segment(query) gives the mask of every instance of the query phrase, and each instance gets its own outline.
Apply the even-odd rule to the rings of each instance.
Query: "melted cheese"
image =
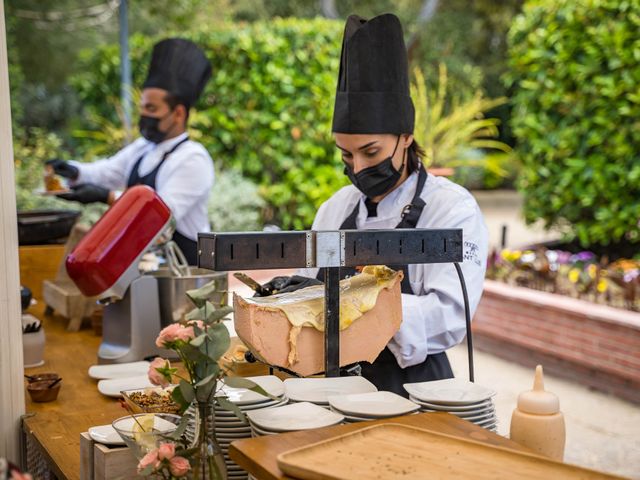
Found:
[[[340,281],[340,330],[346,329],[356,320],[375,306],[380,291],[385,288],[389,288],[402,279],[402,272],[397,272],[385,266],[368,266],[363,269],[362,273]],[[246,302],[255,304],[261,308],[284,313],[296,332],[303,327],[312,327],[324,332],[324,285],[309,287],[292,292],[263,297],[245,298]]]

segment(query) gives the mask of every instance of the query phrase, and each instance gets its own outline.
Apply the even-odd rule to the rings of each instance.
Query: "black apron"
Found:
[[[132,170],[127,183],[127,188],[137,185],[146,185],[156,190],[156,178],[159,170],[169,155],[173,153],[179,146],[188,141],[188,137],[179,142],[164,154],[161,160],[153,170],[144,176],[139,176],[139,167],[145,155],[141,155],[135,163]],[[189,265],[197,266],[197,242],[186,237],[176,229],[173,234],[172,239],[178,246],[182,250]]]
[[[390,391],[408,398],[408,394],[402,384],[453,378],[454,375],[445,352],[428,355],[425,361],[419,364],[405,368],[399,366],[395,357],[388,347],[387,346],[373,363],[361,362],[362,375],[374,384],[379,390]],[[424,200],[420,197],[427,179],[427,172],[422,166],[419,171],[416,191],[410,205],[405,206],[401,222],[395,228],[415,228],[425,206]],[[407,265],[389,265],[390,268],[403,271],[404,275],[401,286],[402,293],[413,294],[410,283]],[[340,230],[357,229],[356,221],[359,211],[359,202],[340,226]],[[355,269],[350,267],[342,267],[340,271],[340,278],[355,275]],[[323,280],[323,270],[318,273],[318,279]]]

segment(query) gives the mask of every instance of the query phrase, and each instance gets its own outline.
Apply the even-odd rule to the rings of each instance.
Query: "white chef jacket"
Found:
[[[188,140],[167,157],[157,173],[155,190],[170,209],[175,220],[177,231],[189,239],[196,241],[198,232],[210,232],[210,226],[207,213],[207,204],[214,182],[214,166],[210,155],[200,143]],[[144,176],[156,168],[164,154],[185,138],[188,134],[184,133],[178,136],[156,144],[141,137],[109,158],[89,163],[72,162],[79,170],[79,176],[73,184],[93,183],[118,192],[127,188],[128,179],[137,160],[144,155],[138,169],[139,175]]]
[[[404,368],[424,362],[428,355],[441,352],[461,342],[466,333],[463,298],[460,284],[454,265],[449,263],[439,264],[421,264],[408,266],[409,279],[414,295],[402,294],[403,320],[400,329],[388,344],[400,367]],[[472,317],[482,295],[488,248],[488,232],[481,212],[473,196],[464,188],[442,177],[436,177],[429,174],[421,195],[426,204],[415,228],[463,228],[463,251],[464,259],[461,265],[468,293]],[[415,171],[396,189],[383,198],[377,207],[377,217],[367,218],[366,198],[356,187],[349,185],[338,191],[319,208],[312,226],[312,230],[337,230],[358,204],[359,212],[356,223],[358,229],[394,229],[400,222],[403,208],[410,203],[415,193],[418,175]],[[301,269],[299,275],[315,277],[318,269]]]

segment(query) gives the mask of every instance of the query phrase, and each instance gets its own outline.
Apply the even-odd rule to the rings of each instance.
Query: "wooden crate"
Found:
[[[87,432],[80,434],[80,480],[106,480],[118,478],[124,480],[144,478],[137,475],[137,460],[130,451],[128,447],[111,447],[100,444],[93,441]]]

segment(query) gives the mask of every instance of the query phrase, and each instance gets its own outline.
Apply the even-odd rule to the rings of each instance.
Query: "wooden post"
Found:
[[[17,220],[14,179],[14,162],[13,157],[7,47],[4,16],[4,2],[0,2],[0,455],[8,458],[15,462],[19,462],[20,447],[19,440],[20,417],[25,411],[23,377],[23,361],[21,317],[19,287]]]

